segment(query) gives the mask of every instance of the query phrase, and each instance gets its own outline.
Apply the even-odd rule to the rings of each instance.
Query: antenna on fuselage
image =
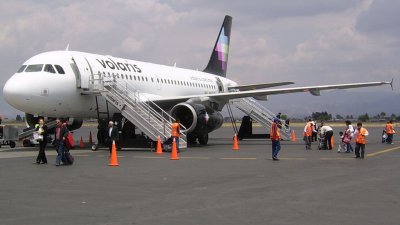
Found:
[[[69,51],[69,43],[68,43],[65,49],[65,51]]]

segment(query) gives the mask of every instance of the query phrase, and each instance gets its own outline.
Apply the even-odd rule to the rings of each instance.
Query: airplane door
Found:
[[[77,86],[83,89],[89,89],[89,79],[90,77],[93,73],[92,69],[87,59],[83,56],[77,55],[73,55],[72,59],[75,65],[78,70],[76,71],[74,70],[76,74],[75,73],[77,80]]]
[[[218,92],[220,92],[220,93],[224,91],[224,89],[222,81],[218,78],[216,78],[216,83],[218,88]]]

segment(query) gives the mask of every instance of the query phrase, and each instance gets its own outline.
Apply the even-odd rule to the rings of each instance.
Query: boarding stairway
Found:
[[[95,74],[91,76],[89,83],[89,92],[93,94],[100,94],[110,103],[120,111],[122,115],[132,123],[150,138],[156,142],[159,136],[162,140],[166,140],[170,137],[171,131],[171,126],[174,118],[149,99],[123,80],[105,77]],[[179,148],[187,148],[186,135],[182,134],[179,140]],[[186,128],[181,124],[181,129],[186,130]]]
[[[263,106],[259,103],[255,99],[251,97],[246,98],[233,99],[228,102],[233,105],[249,116],[253,119],[257,121],[264,127],[268,129],[270,128],[276,115],[272,112]],[[281,132],[281,138],[286,140],[290,138],[291,132],[290,127],[287,127],[284,120],[281,120],[281,124],[280,128]]]
[[[35,131],[36,133],[36,128],[34,127],[30,128],[29,129],[22,132],[18,134],[18,139],[21,140],[26,138],[32,136]],[[48,129],[50,129],[54,128],[56,126],[56,122],[55,120],[51,120],[46,123],[46,127],[47,125]]]

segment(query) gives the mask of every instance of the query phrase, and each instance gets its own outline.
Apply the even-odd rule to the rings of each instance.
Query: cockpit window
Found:
[[[59,74],[65,74],[64,70],[63,69],[60,65],[54,65],[56,69]]]
[[[27,66],[26,65],[22,65],[17,72],[18,73],[20,73],[24,71],[24,70]]]
[[[27,66],[27,67],[25,71],[26,72],[38,72],[42,71],[43,65],[44,64],[35,64]]]
[[[46,64],[44,68],[44,72],[56,73],[52,65],[48,64]]]

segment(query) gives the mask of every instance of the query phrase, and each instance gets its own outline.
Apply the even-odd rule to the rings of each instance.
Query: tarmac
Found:
[[[297,142],[283,141],[279,161],[271,161],[271,143],[267,140],[244,140],[239,142],[240,151],[232,151],[232,128],[224,127],[210,134],[209,145],[191,147],[180,152],[178,160],[169,160],[170,154],[157,155],[147,149],[124,150],[118,151],[119,167],[108,167],[109,157],[108,150],[92,151],[88,148],[72,150],[75,161],[74,165],[58,167],[54,166],[56,152],[53,148],[48,148],[47,152],[49,164],[41,165],[34,164],[38,148],[21,148],[9,149],[4,145],[0,150],[0,224],[42,224],[141,224],[175,225],[226,224],[233,225],[237,224],[310,225],[355,225],[359,224],[368,225],[400,225],[400,146],[399,137],[395,135],[395,144],[389,145],[380,143],[382,128],[367,128],[370,133],[368,140],[365,159],[355,159],[354,154],[338,153],[334,150],[317,150],[317,143],[312,143],[313,150],[306,150],[300,136],[300,128],[296,128]],[[83,135],[86,142],[90,128],[84,127],[74,133],[77,140]],[[335,137],[341,128],[335,128]],[[260,128],[254,132],[263,132]],[[336,137],[336,146],[340,143]]]

